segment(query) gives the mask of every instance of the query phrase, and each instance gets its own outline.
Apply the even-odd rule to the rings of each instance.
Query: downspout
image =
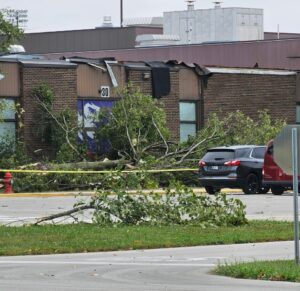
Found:
[[[203,77],[198,76],[198,86],[200,101],[200,105],[198,109],[198,116],[200,116],[200,117],[198,121],[198,128],[201,129],[204,127],[205,117],[204,119],[205,108],[204,110],[205,105],[204,100],[204,82]]]
[[[18,99],[17,99],[20,105],[21,109],[24,109],[24,97],[25,99],[24,92],[24,64],[23,66],[19,60],[17,64],[18,65],[18,69],[19,87],[19,94]],[[25,140],[24,127],[20,127],[20,123],[23,123],[25,126],[25,118],[23,114],[19,115],[20,114],[16,114],[16,141],[20,141],[25,142]]]
[[[203,128],[205,124],[205,88],[207,88],[207,86],[208,80],[211,75],[211,73],[207,68],[203,66],[199,66],[198,64],[194,63],[193,66],[194,72],[197,74],[198,78],[198,89],[199,101],[200,105],[198,107],[198,116],[200,116],[199,120],[197,121],[197,125],[199,129]]]

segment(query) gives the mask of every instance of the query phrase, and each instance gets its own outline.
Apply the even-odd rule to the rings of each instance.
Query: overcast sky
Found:
[[[1,8],[24,9],[28,9],[28,22],[26,32],[36,32],[93,28],[99,26],[103,23],[103,16],[111,16],[114,25],[119,27],[120,21],[120,0],[17,0],[1,0],[0,4]],[[264,31],[277,31],[278,23],[281,32],[300,32],[300,0],[223,0],[222,7],[239,7],[264,8]],[[124,10],[124,18],[144,17],[155,16],[162,16],[164,11],[186,10],[186,0],[123,0]],[[215,7],[212,0],[196,0],[195,5],[195,9],[202,9]]]

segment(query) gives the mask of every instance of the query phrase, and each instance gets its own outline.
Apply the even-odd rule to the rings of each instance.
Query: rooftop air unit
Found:
[[[112,20],[111,16],[104,16],[103,18],[103,22],[102,27],[113,27]]]
[[[220,1],[215,1],[213,2],[215,5],[214,9],[215,8],[221,8],[221,3],[224,3]]]

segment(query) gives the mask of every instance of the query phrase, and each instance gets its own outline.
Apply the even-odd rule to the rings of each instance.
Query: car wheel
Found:
[[[257,176],[255,174],[251,173],[246,178],[245,185],[242,190],[246,194],[255,194],[259,192],[260,186],[259,180]]]
[[[282,195],[284,193],[285,189],[284,187],[280,186],[272,186],[271,188],[271,192],[275,195]]]
[[[265,194],[269,192],[270,188],[271,187],[262,187],[264,186],[260,187],[259,191],[258,192],[258,193],[263,194]]]
[[[205,189],[208,194],[213,195],[219,192],[220,192],[221,188],[215,188],[211,186],[206,186]]]

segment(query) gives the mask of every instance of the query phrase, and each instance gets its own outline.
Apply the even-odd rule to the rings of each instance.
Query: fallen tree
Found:
[[[71,217],[77,222],[79,221],[75,214],[87,210],[94,210],[93,215],[93,222],[101,226],[109,226],[113,225],[117,226],[126,225],[176,225],[192,224],[204,227],[211,226],[236,226],[246,224],[247,220],[245,216],[245,206],[239,199],[228,198],[223,194],[217,195],[213,197],[194,193],[191,188],[177,185],[174,189],[170,188],[166,189],[164,194],[154,192],[146,194],[141,191],[137,191],[134,195],[126,193],[123,189],[114,192],[110,191],[98,190],[97,195],[92,198],[91,201],[85,204],[77,205],[72,209],[37,219],[32,225],[36,225],[54,220],[63,217]]]
[[[92,119],[98,126],[95,130],[95,144],[100,143],[104,140],[110,143],[109,150],[105,156],[110,156],[110,160],[85,161],[87,151],[82,151],[77,141],[77,133],[80,129],[80,125],[74,124],[74,118],[68,110],[57,113],[53,111],[53,93],[48,87],[40,86],[33,91],[42,113],[44,130],[49,135],[49,139],[58,150],[59,162],[58,166],[50,163],[47,167],[51,169],[72,170],[80,169],[85,170],[97,170],[113,168],[121,168],[125,166],[144,167],[146,163],[148,168],[162,168],[179,167],[190,164],[187,162],[192,159],[199,159],[209,147],[219,145],[246,144],[265,144],[279,132],[285,123],[282,119],[273,121],[267,111],[258,112],[257,120],[252,119],[240,111],[233,112],[221,118],[222,113],[210,115],[205,124],[194,136],[190,136],[187,141],[179,143],[172,140],[166,121],[166,115],[163,109],[163,102],[159,101],[151,96],[143,94],[136,88],[130,85],[120,91],[121,98],[111,110],[99,110]]]

